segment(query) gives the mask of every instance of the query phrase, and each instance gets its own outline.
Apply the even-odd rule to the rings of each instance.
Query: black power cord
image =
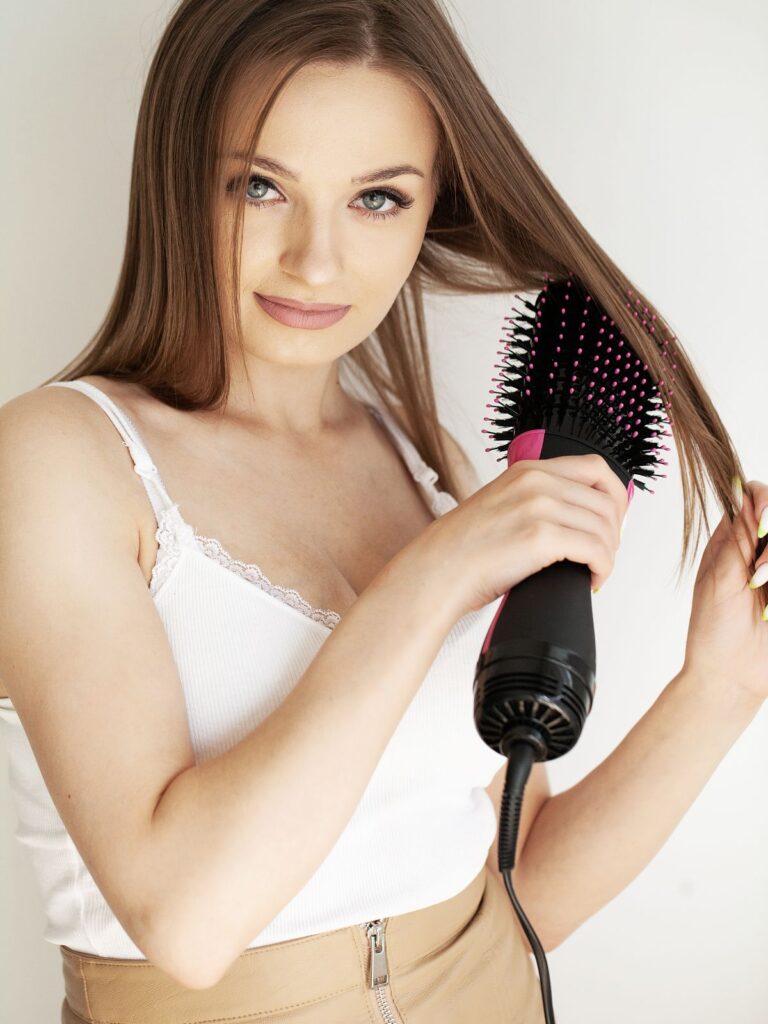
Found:
[[[543,949],[514,892],[510,873],[514,867],[524,790],[534,761],[546,761],[564,755],[576,744],[592,705],[595,686],[593,629],[581,628],[583,617],[577,598],[572,596],[567,624],[573,632],[567,647],[536,637],[515,636],[485,647],[477,662],[474,689],[474,718],[480,736],[490,747],[507,758],[505,784],[500,805],[498,849],[499,871],[535,957],[542,993],[546,1024],[555,1024],[548,967]],[[576,590],[583,575],[588,589],[588,568],[580,563],[560,562],[519,583],[509,594],[494,624],[497,631],[509,629],[505,616],[511,616],[518,631],[526,614],[547,622],[546,605],[541,603],[550,589],[548,578],[554,573],[561,586]]]
[[[548,966],[543,948],[514,891],[510,873],[515,865],[516,848],[524,791],[534,761],[546,759],[546,746],[539,733],[528,725],[521,725],[510,730],[505,739],[503,752],[508,758],[504,789],[500,806],[499,837],[498,847],[499,869],[510,899],[535,956],[540,983],[546,1024],[556,1024],[555,1020]]]

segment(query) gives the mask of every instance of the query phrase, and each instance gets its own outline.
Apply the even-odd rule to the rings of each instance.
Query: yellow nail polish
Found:
[[[734,498],[738,509],[741,510],[743,505],[743,489],[742,482],[739,475],[737,473],[733,478],[732,483]]]

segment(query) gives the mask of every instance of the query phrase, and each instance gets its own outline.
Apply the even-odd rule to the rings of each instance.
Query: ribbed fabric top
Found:
[[[459,619],[446,638],[385,749],[351,819],[324,861],[300,891],[247,946],[251,948],[408,912],[448,899],[468,885],[482,867],[496,832],[496,814],[485,788],[505,759],[479,739],[473,720],[473,677],[481,646],[500,599]],[[271,582],[258,567],[233,560],[216,539],[199,536],[170,499],[150,455],[129,417],[100,389],[84,380],[48,384],[74,388],[94,399],[114,423],[130,453],[156,514],[158,551],[149,589],[167,634],[182,684],[196,763],[223,753],[251,732],[284,701],[341,618],[333,610],[312,608],[296,591]],[[28,849],[46,914],[45,940],[87,953],[120,958],[145,959],[108,906],[55,808],[18,715],[8,697],[0,699],[0,726],[7,743],[9,777],[18,819],[15,837]],[[425,495],[435,518],[457,505],[455,498],[435,486],[437,476],[385,408],[367,405],[388,430],[407,467]]]

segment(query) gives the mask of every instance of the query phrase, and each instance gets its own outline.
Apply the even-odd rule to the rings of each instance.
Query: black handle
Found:
[[[504,755],[521,730],[537,750],[537,760],[550,760],[567,752],[576,744],[594,699],[596,656],[591,587],[591,572],[588,565],[565,560],[549,565],[521,581],[506,594],[487,633],[476,667],[474,689],[474,711],[476,726],[485,743]],[[537,457],[544,458],[598,451],[607,460],[626,487],[630,479],[621,467],[602,451],[571,436],[536,431]]]

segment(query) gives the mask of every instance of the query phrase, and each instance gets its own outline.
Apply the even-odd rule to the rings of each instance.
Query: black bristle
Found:
[[[504,328],[509,338],[503,350],[493,405],[494,415],[485,419],[493,425],[486,432],[497,442],[487,450],[500,450],[499,460],[506,458],[510,442],[524,431],[544,429],[547,433],[568,435],[602,452],[622,466],[637,488],[649,489],[639,478],[656,479],[659,460],[660,439],[671,435],[667,406],[648,369],[603,307],[588,294],[581,283],[571,275],[567,280],[548,282],[534,304],[523,298],[523,308],[504,318],[512,327]]]

